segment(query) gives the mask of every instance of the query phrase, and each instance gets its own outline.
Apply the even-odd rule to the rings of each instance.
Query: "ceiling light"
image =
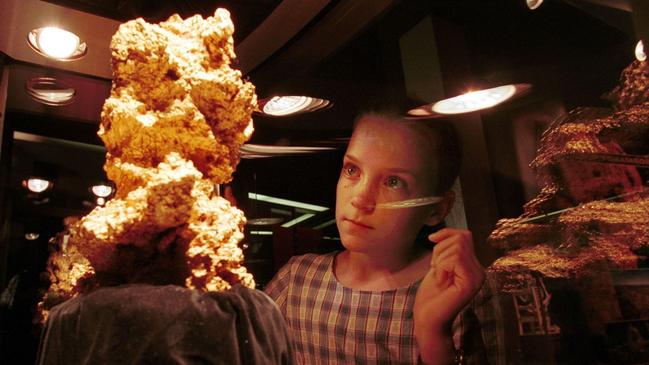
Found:
[[[260,194],[252,193],[248,193],[248,198],[253,200],[262,201],[279,205],[283,205],[312,211],[321,212],[329,210],[329,208],[321,206],[305,203],[290,200],[268,196]]]
[[[102,198],[106,198],[110,196],[113,192],[113,188],[111,185],[102,183],[92,186],[90,189],[93,194],[98,197]]]
[[[408,111],[409,115],[415,117],[438,117],[442,115],[448,115],[466,113],[490,108],[503,102],[511,98],[515,95],[519,96],[528,92],[531,88],[531,84],[511,84],[493,88],[470,92],[454,97],[442,100],[435,103],[425,105]]]
[[[516,90],[515,85],[507,85],[478,91],[473,91],[451,98],[439,101],[432,106],[432,111],[442,114],[454,114],[470,112],[484,109],[492,107],[510,98],[515,94]]]
[[[526,3],[528,7],[530,10],[534,10],[541,6],[541,5],[543,2],[543,0],[526,0]]]
[[[261,109],[263,114],[270,116],[286,116],[300,113],[311,112],[323,109],[332,105],[331,101],[305,96],[274,96],[270,98],[259,100],[258,104]]]
[[[287,228],[291,227],[312,217],[316,215],[313,213],[306,213],[308,214],[304,214],[290,221],[283,224],[282,223],[282,227]]]
[[[283,220],[283,218],[275,217],[271,217],[267,218],[261,218],[251,219],[247,220],[246,225],[256,226],[260,226],[273,225],[281,223]]]
[[[635,51],[635,56],[638,61],[645,61],[647,57],[645,52],[644,51],[643,41],[641,40],[636,44]]]
[[[332,219],[314,227],[315,231],[316,230],[322,229],[335,224],[336,223],[335,219]]]
[[[270,145],[248,144],[244,144],[240,149],[241,157],[245,159],[260,158],[280,156],[299,155],[315,153],[335,150],[338,148],[332,147],[322,147],[300,146],[284,146]]]
[[[87,47],[85,42],[81,42],[80,38],[75,34],[65,30],[55,27],[45,27],[32,30],[28,36],[28,43],[38,53],[47,57],[62,61],[69,61],[76,60],[84,56],[87,52]]]
[[[251,231],[250,234],[253,235],[273,235],[273,232],[271,231]]]
[[[24,236],[26,240],[33,241],[39,238],[39,233],[31,232],[27,233],[26,232]]]
[[[50,77],[35,77],[25,82],[25,87],[28,94],[36,101],[46,105],[55,106],[60,106],[70,104],[73,100],[76,94],[76,90],[68,86],[54,78]]]
[[[53,183],[48,180],[35,177],[30,177],[29,179],[23,180],[22,185],[26,188],[31,192],[37,193],[41,193],[53,187]]]

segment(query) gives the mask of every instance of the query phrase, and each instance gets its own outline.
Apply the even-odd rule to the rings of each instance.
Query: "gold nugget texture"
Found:
[[[254,280],[242,265],[243,254],[239,244],[243,238],[244,214],[215,193],[214,185],[229,182],[239,161],[239,149],[252,135],[252,112],[257,107],[254,86],[243,80],[240,71],[231,68],[230,63],[235,58],[232,35],[235,29],[226,10],[217,9],[212,17],[205,19],[198,15],[183,20],[176,14],[160,24],[150,24],[139,18],[122,24],[111,41],[113,77],[111,94],[104,104],[98,134],[106,146],[105,170],[109,179],[117,185],[115,197],[79,219],[66,219],[66,229],[54,240],[47,270],[50,287],[39,307],[43,320],[52,306],[96,287],[135,282],[183,285],[190,288],[215,291],[229,289],[235,282],[254,288]]]
[[[488,268],[499,275],[506,289],[515,289],[526,281],[521,279],[530,275],[556,279],[582,279],[593,266],[622,269],[637,268],[639,259],[647,254],[641,254],[649,248],[649,193],[647,167],[649,163],[649,63],[635,61],[622,72],[619,85],[608,96],[612,103],[612,108],[578,108],[559,118],[544,132],[537,155],[531,165],[535,171],[541,190],[538,196],[525,204],[523,214],[519,217],[500,220],[489,238],[489,244],[507,253]]]

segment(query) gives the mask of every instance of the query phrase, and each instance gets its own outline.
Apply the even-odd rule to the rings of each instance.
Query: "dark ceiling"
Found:
[[[275,8],[282,0],[235,0],[221,1],[187,0],[182,1],[172,0],[158,0],[154,1],[140,0],[43,0],[48,2],[81,11],[117,20],[123,22],[140,17],[151,23],[155,23],[165,20],[173,14],[178,14],[183,18],[199,14],[205,17],[213,15],[215,8],[225,8],[229,10],[233,21],[236,25],[234,39],[237,43],[253,31]]]

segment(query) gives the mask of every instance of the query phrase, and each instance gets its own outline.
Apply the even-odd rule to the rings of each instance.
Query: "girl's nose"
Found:
[[[351,200],[351,204],[356,208],[365,212],[370,212],[374,210],[376,203],[375,195],[372,189],[366,184],[359,184]]]

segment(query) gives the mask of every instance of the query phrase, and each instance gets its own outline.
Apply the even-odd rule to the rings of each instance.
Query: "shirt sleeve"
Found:
[[[286,314],[286,305],[291,273],[291,267],[295,259],[293,256],[278,272],[263,290],[269,297],[273,299],[283,314]]]

